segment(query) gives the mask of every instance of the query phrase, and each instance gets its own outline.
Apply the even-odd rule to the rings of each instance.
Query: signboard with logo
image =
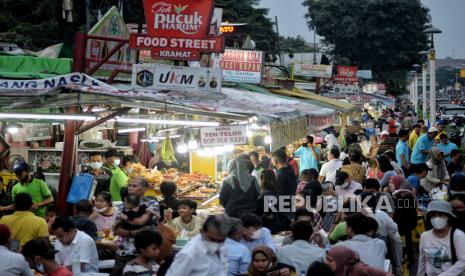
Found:
[[[337,66],[337,74],[335,78],[334,79],[335,82],[339,83],[348,84],[352,84],[357,83],[358,80],[356,74],[357,76],[357,67],[343,66]]]
[[[221,146],[228,145],[243,145],[247,144],[246,129],[246,125],[236,125],[234,126],[228,126],[208,127],[204,127],[200,128],[201,145],[207,147]]]
[[[274,122],[270,124],[271,135],[272,145],[271,143],[272,150],[276,150],[285,145],[290,144],[298,140],[307,135],[307,124],[308,122],[307,117],[302,117],[295,120],[284,122]]]
[[[89,31],[88,35],[93,35],[114,38],[120,38],[129,39],[130,33],[121,15],[116,7],[112,7],[93,28]],[[99,68],[92,76],[103,79],[108,79],[114,70],[131,70],[132,65],[135,61],[136,56],[135,51],[130,49],[128,45],[124,45]],[[115,41],[108,41],[93,39],[87,39],[86,60],[86,71],[93,67],[103,59],[119,42]],[[130,81],[132,75],[119,73],[114,80]]]
[[[332,65],[312,64],[301,64],[297,63],[295,64],[294,65],[294,75],[301,76],[310,77],[327,78],[331,78],[332,74]]]
[[[224,53],[220,55],[213,55],[213,67],[220,67],[223,71],[223,81],[248,83],[257,84],[261,83],[261,79],[264,60],[264,55],[262,51],[255,51],[226,49]]]
[[[219,36],[222,12],[221,9],[216,9],[215,17],[213,23],[212,20],[215,9],[213,0],[198,0],[194,1],[188,0],[144,0],[144,7],[148,34],[140,34],[132,33],[130,39],[130,47],[134,49],[145,50],[151,50],[152,54],[152,58],[159,59],[192,60],[201,60],[201,52],[222,52],[224,48],[224,40],[223,36]]]
[[[358,70],[356,76],[357,78],[366,79],[372,79],[372,70]]]
[[[132,87],[138,89],[170,90],[181,91],[208,92],[220,92],[222,83],[222,73],[220,69],[212,68],[200,68],[164,65],[160,64],[137,64],[133,66],[132,83]]]

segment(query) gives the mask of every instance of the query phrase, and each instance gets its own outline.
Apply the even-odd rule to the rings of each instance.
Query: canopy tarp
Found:
[[[305,99],[312,100],[312,103],[326,107],[330,107],[335,108],[340,111],[347,112],[352,110],[357,107],[352,104],[318,95],[310,92],[308,92],[298,88],[293,88],[293,90],[281,89],[271,89],[272,92],[283,95]]]
[[[47,78],[70,73],[72,66],[72,59],[62,58],[50,58],[26,56],[0,55],[0,78],[9,79],[36,79]]]

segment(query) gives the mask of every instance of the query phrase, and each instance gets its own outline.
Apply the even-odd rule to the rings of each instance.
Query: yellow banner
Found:
[[[461,69],[460,72],[460,76],[461,78],[465,78],[465,69]]]

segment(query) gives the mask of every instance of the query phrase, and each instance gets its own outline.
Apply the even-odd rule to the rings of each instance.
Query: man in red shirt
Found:
[[[73,276],[73,273],[69,271],[66,267],[58,265],[55,260],[55,255],[56,251],[47,245],[43,240],[39,239],[35,239],[26,243],[23,248],[22,253],[25,257],[31,266],[38,272],[43,274],[47,276]]]

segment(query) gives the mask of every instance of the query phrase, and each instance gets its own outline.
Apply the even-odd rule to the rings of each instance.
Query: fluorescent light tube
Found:
[[[49,120],[47,119],[54,120],[71,120],[86,121],[95,120],[97,116],[87,115],[82,115],[60,114],[54,114],[32,113],[0,113],[0,118],[22,119],[36,119]]]
[[[122,117],[115,119],[119,122],[126,123],[134,123],[151,124],[172,125],[194,126],[219,126],[219,123],[217,122],[194,121],[170,120],[152,119],[132,118]]]

